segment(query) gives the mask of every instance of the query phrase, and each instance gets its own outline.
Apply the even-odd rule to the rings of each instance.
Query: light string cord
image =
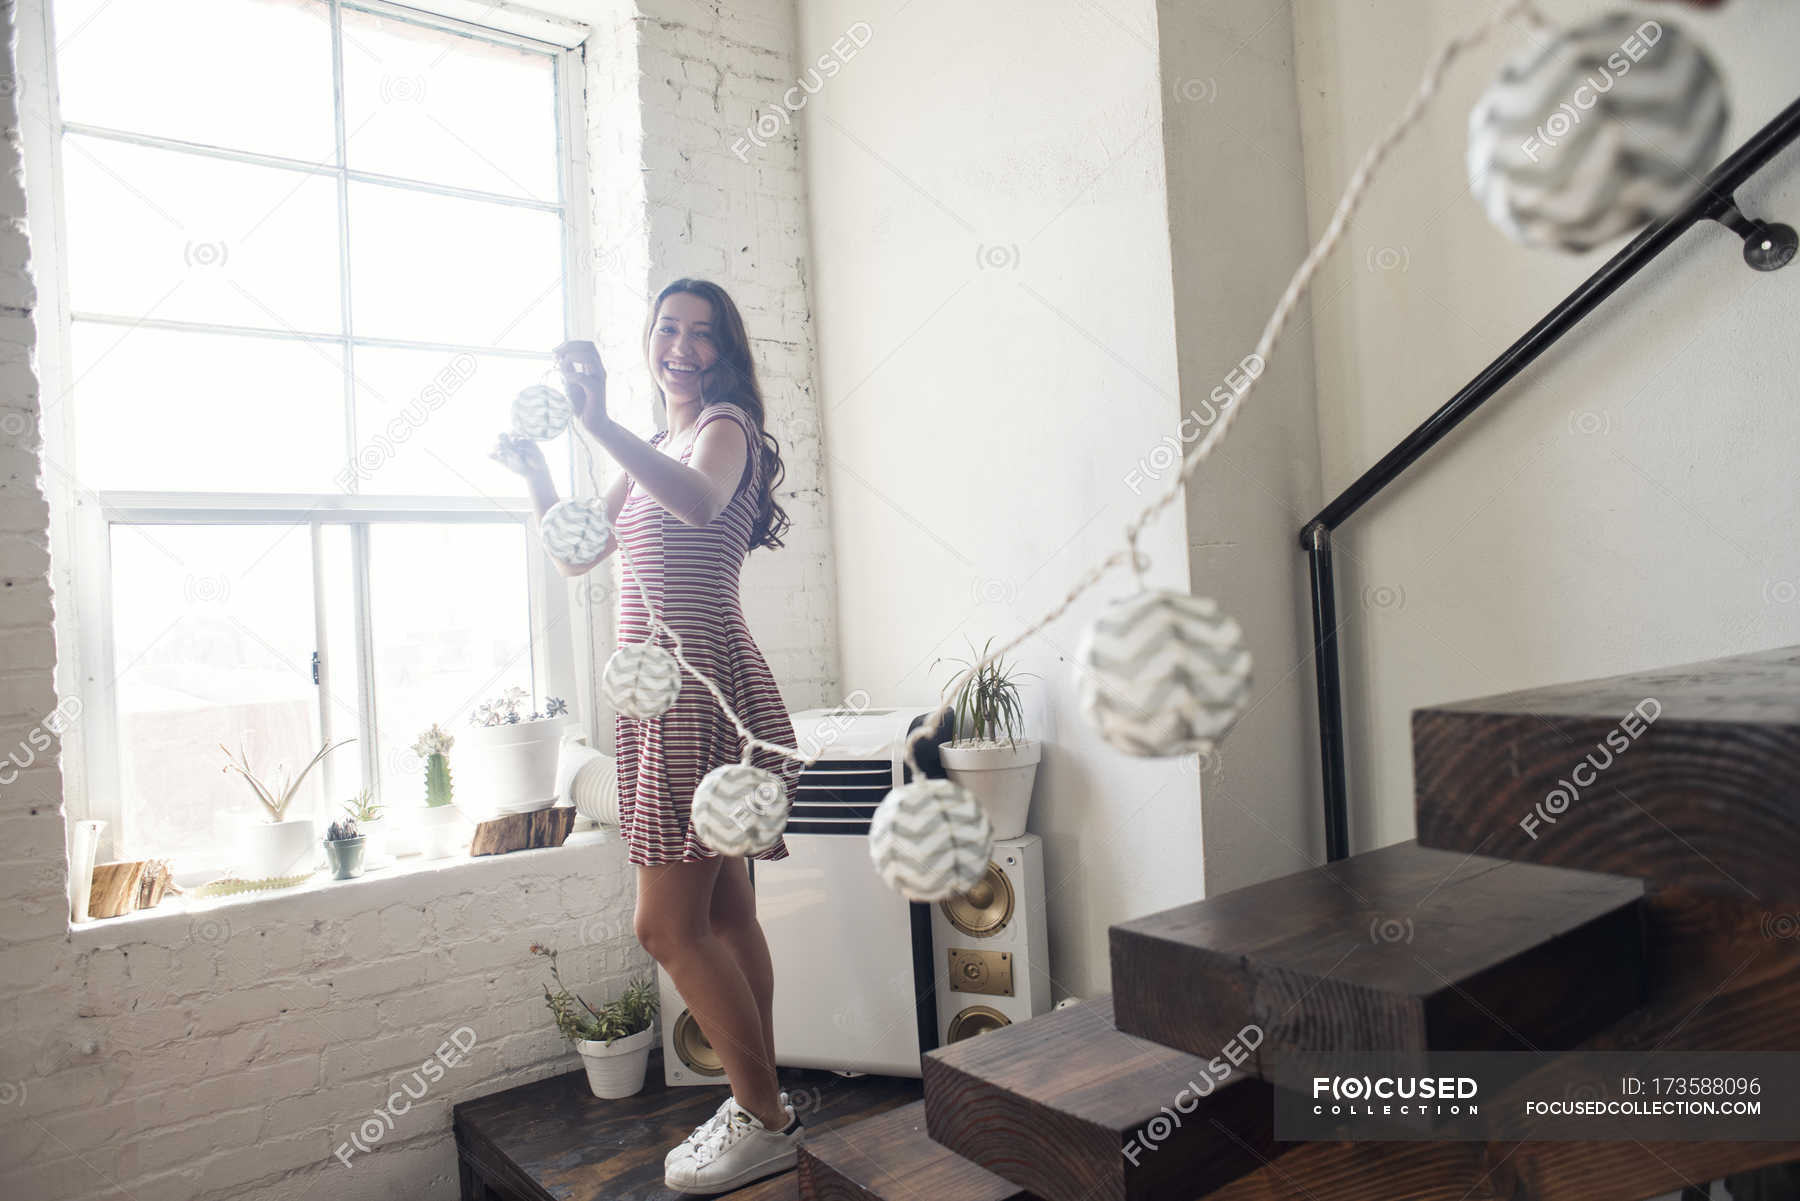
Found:
[[[1181,495],[1188,480],[1221,441],[1267,371],[1266,364],[1300,300],[1305,295],[1320,264],[1334,250],[1366,194],[1376,170],[1417,123],[1437,93],[1447,69],[1458,57],[1484,43],[1505,23],[1521,16],[1539,31],[1555,27],[1533,0],[1505,0],[1481,23],[1467,33],[1451,38],[1430,62],[1407,105],[1379,139],[1366,150],[1345,187],[1324,231],[1291,277],[1252,352],[1265,363],[1265,370],[1252,378],[1232,404],[1221,406],[1221,417],[1184,458],[1182,468],[1161,496],[1150,503],[1124,527],[1125,547],[1110,554],[1082,575],[1062,600],[1010,640],[958,673],[941,693],[939,705],[905,738],[904,758],[916,777],[924,776],[915,754],[917,744],[935,733],[939,722],[954,706],[954,699],[969,679],[1063,615],[1083,595],[1118,564],[1128,561],[1141,588],[1148,559],[1138,548],[1138,538],[1149,521]],[[660,629],[669,635],[677,662],[707,688],[745,741],[743,762],[750,763],[753,749],[764,749],[811,766],[820,754],[807,755],[794,748],[756,738],[726,700],[719,688],[684,657],[677,633],[657,617],[639,571],[612,522],[603,512],[603,519],[638,588],[653,631]],[[593,452],[580,438],[589,476],[597,497],[601,492],[594,469]]]

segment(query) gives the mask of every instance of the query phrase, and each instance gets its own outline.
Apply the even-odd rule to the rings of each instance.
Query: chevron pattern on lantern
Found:
[[[1246,703],[1251,680],[1252,659],[1237,621],[1221,613],[1215,601],[1172,591],[1150,590],[1114,601],[1089,625],[1076,652],[1078,697],[1084,714],[1109,744],[1126,753],[1144,756],[1170,756],[1206,750],[1233,725]]]
[[[570,498],[555,502],[544,514],[540,524],[542,542],[548,552],[566,564],[573,566],[598,558],[610,537],[603,502],[590,498]]]
[[[512,427],[515,434],[538,441],[550,441],[568,428],[573,416],[573,409],[569,398],[561,392],[542,384],[533,384],[520,391],[515,398],[511,414]]]
[[[620,646],[609,659],[602,673],[602,688],[608,700],[618,712],[635,719],[644,720],[660,717],[674,704],[681,686],[679,662],[668,651],[651,643],[634,643]]]
[[[791,801],[781,781],[772,772],[744,763],[725,764],[707,773],[696,789],[691,814],[695,834],[703,844],[723,855],[743,856],[756,854],[773,846],[786,827]]]
[[[1563,33],[1544,47],[1529,47],[1510,60],[1470,113],[1467,165],[1475,198],[1498,228],[1523,244],[1582,251],[1676,210],[1715,161],[1727,123],[1728,104],[1721,77],[1708,55],[1678,28],[1631,13],[1617,12]]]
[[[885,882],[914,902],[934,902],[971,890],[985,878],[992,848],[992,826],[986,814],[970,793],[950,780],[923,778],[890,791],[872,816],[868,837],[872,861]]]

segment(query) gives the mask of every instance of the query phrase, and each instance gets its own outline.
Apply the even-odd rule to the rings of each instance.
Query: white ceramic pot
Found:
[[[574,723],[567,716],[491,726],[468,726],[457,732],[451,761],[455,801],[472,815],[492,816],[533,811],[551,806],[557,800],[558,768],[563,742],[574,730]]]
[[[389,866],[391,862],[391,855],[387,845],[388,825],[386,817],[378,820],[358,823],[358,830],[365,839],[364,868],[371,870]]]
[[[575,1046],[582,1058],[593,1094],[598,1098],[615,1099],[634,1095],[642,1089],[655,1029],[653,1025],[634,1034],[613,1040],[610,1044],[595,1040],[575,1040]]]
[[[312,869],[322,855],[322,847],[312,818],[297,818],[274,822],[259,818],[248,818],[241,824],[238,848],[239,863],[247,878],[256,879],[294,875]]]
[[[1014,838],[1024,834],[1037,766],[1041,758],[1041,745],[1036,739],[1019,739],[1013,746],[1001,741],[994,743],[946,743],[940,747],[941,761],[950,779],[973,795],[989,818],[995,839]]]
[[[419,849],[425,859],[439,859],[466,853],[469,849],[473,834],[473,826],[454,804],[434,807],[427,806],[417,811],[417,822]]]

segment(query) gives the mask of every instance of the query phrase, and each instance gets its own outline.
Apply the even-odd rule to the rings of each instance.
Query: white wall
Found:
[[[825,452],[831,478],[844,685],[894,703],[933,704],[952,669],[932,659],[1006,641],[1063,599],[1078,574],[1123,545],[1123,526],[1144,504],[1124,483],[1127,472],[1179,420],[1154,8],[1150,0],[1097,7],[1068,0],[967,5],[801,0],[799,61],[812,64],[860,20],[872,35],[803,106]],[[1130,760],[1092,735],[1072,700],[1070,661],[1082,624],[1131,582],[1121,569],[1017,652],[1046,746],[1028,829],[1045,837],[1054,996],[1108,991],[1107,925],[1200,895],[1202,866],[1197,777],[1191,762]],[[1186,540],[1177,503],[1143,537],[1155,585],[1187,586]]]
[[[1800,642],[1800,559],[1793,449],[1800,439],[1800,343],[1792,336],[1800,267],[1762,276],[1742,265],[1738,240],[1711,224],[1691,232],[1344,529],[1337,542],[1355,849],[1380,846],[1412,835],[1409,711],[1433,703]],[[1333,496],[1601,264],[1625,239],[1579,258],[1517,247],[1489,225],[1468,196],[1463,165],[1468,110],[1508,49],[1526,43],[1521,29],[1453,67],[1430,117],[1392,157],[1347,242],[1317,283],[1314,328],[1325,492]],[[1309,223],[1316,237],[1358,154],[1403,107],[1430,52],[1491,9],[1486,0],[1295,0]],[[1669,3],[1633,6],[1646,17],[1682,26],[1702,39],[1726,74],[1734,107],[1726,153],[1795,97],[1800,8],[1782,0],[1733,0],[1712,14]],[[1739,194],[1747,213],[1800,225],[1800,152],[1790,149]],[[1550,0],[1544,8],[1568,22],[1616,4]]]
[[[59,767],[41,762],[0,790],[0,1196],[40,1200],[127,1195],[139,1201],[208,1201],[300,1196],[453,1198],[459,1194],[449,1108],[456,1102],[580,1066],[544,1009],[542,961],[527,953],[532,940],[560,947],[564,978],[591,995],[606,995],[652,966],[632,935],[634,881],[620,844],[526,852],[183,911],[173,906],[69,929],[64,821]],[[743,304],[788,470],[789,547],[752,554],[744,573],[746,614],[792,707],[816,706],[838,696],[826,515],[818,455],[797,152],[791,141],[749,165],[728,154],[735,90],[791,77],[792,10],[785,0],[735,4],[727,17],[709,5],[557,0],[560,13],[590,20],[588,160],[593,197],[596,336],[613,367],[615,397],[644,399],[638,340],[649,294],[677,273],[718,278]],[[42,74],[25,73],[22,90],[0,87],[0,747],[14,748],[54,705],[52,603],[41,453],[39,360],[54,268],[28,241],[21,135],[43,139]],[[365,1125],[460,1026],[474,1035],[468,1054],[346,1170],[333,1153]],[[0,81],[19,79],[14,6],[7,4]],[[29,181],[34,231],[48,209],[42,175]],[[42,37],[39,3],[24,6],[26,36]]]
[[[1305,733],[1313,721],[1310,623],[1305,610],[1306,583],[1297,532],[1318,508],[1319,462],[1309,304],[1300,304],[1227,432],[1189,481],[1185,497],[1192,593],[1212,597],[1243,626],[1254,660],[1253,689],[1245,714],[1201,767],[1206,891],[1213,894],[1312,866],[1323,854],[1317,762]],[[1170,2],[1158,5],[1179,366],[1186,449],[1215,427],[1249,374],[1242,366],[1308,246],[1291,12],[1260,0],[1222,0],[1204,5]]]

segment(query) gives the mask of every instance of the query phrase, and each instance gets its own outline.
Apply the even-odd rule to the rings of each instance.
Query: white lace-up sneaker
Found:
[[[665,1170],[665,1187],[682,1194],[705,1195],[726,1192],[768,1175],[794,1167],[805,1129],[784,1094],[783,1107],[789,1122],[782,1132],[769,1129],[729,1097],[725,1108],[727,1116],[694,1146],[690,1154],[678,1157]]]
[[[691,1154],[698,1145],[709,1137],[726,1118],[734,1097],[729,1094],[712,1116],[699,1126],[683,1141],[670,1150],[665,1157],[665,1171],[679,1159]],[[788,1105],[788,1093],[783,1089],[780,1094],[780,1102],[784,1107]]]

